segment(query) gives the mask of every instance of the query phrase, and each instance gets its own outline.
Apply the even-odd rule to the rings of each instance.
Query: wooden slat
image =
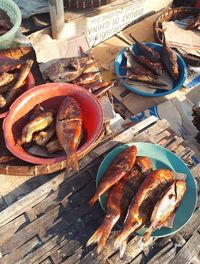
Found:
[[[170,251],[173,247],[173,243],[171,243],[173,242],[169,243],[161,250],[151,258],[148,262],[148,264],[153,264],[155,263],[157,264],[160,263],[158,264],[162,263],[158,261],[161,261],[163,259],[164,262],[165,254],[166,256],[167,252],[171,252]]]
[[[195,256],[199,254],[200,250],[200,242],[199,244],[200,238],[200,234],[197,232],[196,231],[193,235],[185,245],[181,249],[175,257],[168,263],[172,264],[176,264],[191,263],[191,262]]]
[[[197,165],[193,168],[191,170],[193,176],[196,177],[200,176],[200,164]]]

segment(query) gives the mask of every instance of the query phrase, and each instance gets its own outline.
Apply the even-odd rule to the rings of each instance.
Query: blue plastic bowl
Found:
[[[179,76],[178,80],[173,82],[173,87],[172,89],[168,91],[159,89],[158,88],[154,94],[150,93],[141,91],[136,88],[138,87],[134,87],[128,84],[124,81],[122,79],[121,84],[131,91],[141,95],[144,96],[151,97],[155,97],[164,96],[172,93],[180,89],[182,86],[186,78],[187,74],[187,69],[186,65],[184,61],[180,55],[176,53],[178,58],[177,60],[179,67]],[[116,75],[119,76],[124,76],[126,73],[126,69],[121,68],[121,66],[126,66],[127,59],[126,58],[124,54],[125,49],[122,49],[118,54],[115,60],[114,65],[114,70]],[[161,44],[153,43],[147,42],[149,43],[143,43],[146,45],[154,49],[159,52],[161,52],[162,46]],[[131,46],[132,49],[136,55],[140,55],[141,53],[137,46],[135,44]]]
[[[111,163],[113,159],[119,155],[119,153],[129,146],[134,145],[138,148],[138,156],[145,156],[149,157],[152,161],[153,165],[153,169],[163,168],[167,168],[171,170],[179,173],[183,173],[187,175],[186,183],[187,185],[187,190],[181,203],[175,213],[175,216],[172,228],[163,227],[159,230],[155,230],[152,234],[153,237],[164,237],[173,234],[182,228],[189,220],[193,214],[196,207],[197,201],[197,187],[194,179],[190,171],[184,162],[176,155],[170,151],[155,144],[140,142],[127,144],[118,147],[113,150],[105,157],[100,166],[97,173],[96,186],[98,186],[100,180]],[[105,211],[105,201],[107,194],[107,192],[101,196],[99,200],[101,206]],[[146,228],[146,226],[135,233],[139,235],[144,235]]]

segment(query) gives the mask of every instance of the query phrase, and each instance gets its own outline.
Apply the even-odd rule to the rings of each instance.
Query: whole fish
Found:
[[[177,56],[176,54],[167,43],[165,37],[164,33],[163,35],[164,37],[163,42],[162,55],[162,59],[165,66],[171,77],[175,80],[177,80],[179,76],[179,67],[177,61]]]
[[[126,79],[137,82],[141,82],[150,84],[161,87],[163,86],[167,86],[167,84],[162,82],[157,78],[152,78],[151,76],[147,75],[129,74],[131,75],[121,76],[119,77],[125,79]]]
[[[56,126],[56,131],[57,137],[61,146],[62,146],[67,155],[66,162],[66,167],[67,175],[69,175],[70,171],[72,168],[77,172],[79,171],[79,167],[78,162],[76,151],[81,139],[82,130],[83,122],[82,110],[78,101],[72,97],[71,96],[67,96],[63,101],[60,107],[57,115]]]
[[[200,25],[200,14],[197,16],[192,18],[188,23],[186,27],[186,30],[189,30],[198,28]]]
[[[124,66],[119,67],[122,68],[126,69],[126,70],[138,75],[147,75],[153,78],[158,78],[158,76],[151,71],[143,67],[134,67]]]
[[[3,50],[0,50],[0,56],[5,56],[12,59],[19,59],[23,56],[29,53],[32,49],[33,48],[29,47],[21,46],[22,47],[11,48]]]
[[[104,84],[103,86],[103,83],[101,88],[98,88],[98,86],[96,86],[96,90],[93,90],[93,93],[97,98],[103,95],[107,92],[115,85],[114,82],[103,82]],[[100,84],[99,86],[101,86]]]
[[[100,181],[95,193],[92,197],[89,202],[89,206],[93,206],[102,194],[105,192],[127,174],[131,169],[135,163],[136,160],[137,150],[136,146],[132,145],[134,146],[128,147],[124,150],[113,160],[111,164],[106,171]]]
[[[95,71],[97,72],[89,72],[81,74],[82,75],[72,82],[78,85],[85,85],[93,83],[98,80],[101,79],[101,76],[99,71]]]
[[[88,91],[93,92],[102,88],[107,88],[105,87],[111,86],[112,88],[113,84],[112,82],[103,81],[99,79],[98,80],[92,83],[85,85],[84,84],[84,89],[85,87]]]
[[[187,189],[186,182],[183,180],[175,180],[170,186],[159,201],[156,204],[153,210],[150,221],[150,225],[148,229],[146,231],[143,238],[143,242],[147,242],[150,237],[152,233],[155,229],[160,229],[165,223],[172,214],[174,214],[175,209],[178,207]]]
[[[48,126],[52,124],[53,120],[53,116],[52,112],[46,112],[37,117],[33,120],[27,123],[22,130],[22,135],[20,141],[19,139],[17,144],[20,145],[31,142],[33,137],[33,134],[39,131],[43,130],[48,127]]]
[[[28,59],[20,70],[19,76],[17,81],[13,87],[10,90],[7,96],[6,97],[6,104],[7,106],[11,104],[14,100],[16,96],[17,95],[18,95],[25,82],[26,79],[30,71],[33,64],[33,60],[29,59]]]
[[[23,61],[20,59],[15,59],[7,58],[3,57],[5,58],[0,58],[0,73],[13,71],[14,70],[19,69],[24,65],[24,61]]]
[[[8,72],[2,72],[4,73],[0,74],[0,87],[4,86],[8,84],[14,79],[14,75],[12,74],[6,73]]]
[[[149,60],[149,59],[142,55],[135,55],[133,51],[130,48],[129,51],[131,54],[134,60],[138,63],[146,67],[150,70],[157,75],[162,75],[162,64],[160,62],[156,62],[156,63]]]
[[[132,168],[130,172],[125,175],[120,181],[110,188],[106,202],[106,214],[102,224],[96,231],[88,241],[87,246],[97,242],[98,243],[97,250],[98,255],[102,250],[105,245],[108,238],[112,229],[119,219],[126,214],[131,198],[135,195],[139,187],[145,178],[145,174],[141,173],[141,169],[136,168],[137,163],[139,163],[139,168],[142,168],[142,171],[145,172],[152,170],[152,165],[151,160],[145,157],[136,157],[136,165]]]
[[[153,62],[159,62],[161,61],[161,57],[159,53],[160,52],[158,52],[152,48],[151,48],[147,46],[141,42],[140,42],[133,37],[131,33],[129,35],[134,41],[139,49],[143,55]]]
[[[123,229],[119,233],[115,241],[114,245],[115,249],[120,248],[120,257],[122,257],[125,251],[125,250],[129,236],[138,229],[142,227],[149,220],[154,207],[156,203],[158,198],[166,187],[173,181],[174,177],[173,172],[167,169],[158,169],[151,172],[145,179],[141,185],[137,193],[131,202],[124,224]]]

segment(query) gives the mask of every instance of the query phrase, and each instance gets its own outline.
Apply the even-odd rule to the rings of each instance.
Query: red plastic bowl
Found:
[[[26,83],[23,89],[22,93],[33,88],[35,85],[35,81],[33,76],[31,72],[30,71],[26,79]],[[4,112],[0,114],[0,119],[3,118],[5,118],[8,113],[8,111]]]
[[[103,112],[101,107],[96,97],[83,88],[79,86],[71,84],[57,83],[50,83],[37,86],[21,95],[12,105],[9,112],[7,116],[4,120],[3,125],[4,136],[7,148],[17,157],[25,161],[36,164],[52,164],[60,162],[65,160],[67,158],[63,153],[62,156],[51,158],[47,158],[39,157],[32,155],[20,146],[16,144],[18,138],[20,138],[23,126],[25,125],[27,121],[28,114],[37,104],[41,104],[44,107],[49,108],[53,108],[56,110],[58,110],[61,103],[65,96],[69,95],[75,98],[79,102],[83,112],[83,126],[87,133],[87,138],[84,144],[78,148],[77,153],[78,154],[87,149],[91,144],[95,142],[99,135],[102,130],[103,124]]]

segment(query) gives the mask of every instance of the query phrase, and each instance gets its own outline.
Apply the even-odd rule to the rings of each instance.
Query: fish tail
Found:
[[[120,217],[115,217],[114,219],[106,217],[105,216],[104,222],[102,224],[97,230],[91,237],[88,241],[87,243],[87,247],[88,246],[92,244],[97,243],[97,254],[99,254],[103,249],[109,236],[112,229],[115,224],[119,218]]]
[[[149,239],[154,229],[152,225],[146,230],[146,231],[142,239],[142,240],[145,244]]]
[[[68,177],[70,173],[71,168],[72,169],[74,169],[76,173],[77,172],[79,171],[79,167],[78,160],[76,153],[75,152],[70,155],[67,155],[66,164],[66,170]]]
[[[120,258],[122,258],[124,254],[126,247],[129,236],[130,235],[136,230],[138,229],[138,226],[139,228],[137,221],[136,224],[135,222],[131,228],[129,225],[124,228],[118,235],[114,243],[114,249],[120,249]]]

